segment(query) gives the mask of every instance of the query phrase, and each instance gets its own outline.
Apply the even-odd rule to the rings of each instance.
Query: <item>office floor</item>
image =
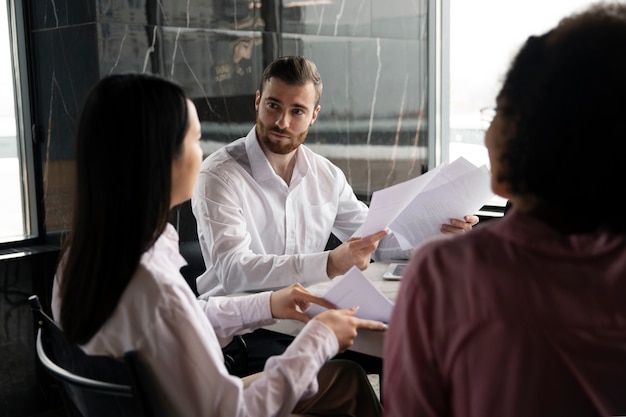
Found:
[[[32,291],[32,282],[31,278],[33,269],[30,261],[6,261],[0,262],[0,359],[0,417],[60,417],[64,416],[59,398],[55,390],[47,389],[47,385],[41,383],[38,377],[39,371],[36,365],[34,345],[34,327],[33,320],[27,300]]]

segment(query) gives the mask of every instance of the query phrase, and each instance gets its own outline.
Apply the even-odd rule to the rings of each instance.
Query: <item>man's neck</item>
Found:
[[[284,180],[287,185],[289,185],[291,180],[295,165],[296,161],[297,149],[292,152],[288,154],[277,154],[269,152],[264,151],[265,154],[270,164],[274,170],[276,174]]]

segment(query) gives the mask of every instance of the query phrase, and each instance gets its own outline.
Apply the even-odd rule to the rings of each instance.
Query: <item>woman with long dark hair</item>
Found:
[[[151,75],[127,74],[108,76],[100,81],[89,94],[80,117],[76,139],[77,189],[71,230],[62,254],[53,288],[53,314],[70,341],[78,343],[89,354],[122,358],[126,351],[135,350],[141,354],[163,394],[167,411],[174,416],[244,416],[286,415],[293,412],[306,414],[376,416],[381,415],[381,407],[363,371],[351,362],[327,360],[351,345],[358,328],[383,329],[384,323],[354,318],[354,310],[339,310],[297,284],[275,292],[265,292],[243,297],[213,297],[207,300],[197,300],[179,271],[185,262],[179,253],[177,232],[167,221],[170,208],[190,199],[202,159],[200,122],[194,105],[174,83]],[[271,323],[274,318],[297,319],[308,323],[286,352],[269,360],[263,373],[247,381],[230,375],[224,365],[221,349],[233,335]],[[302,312],[311,302],[330,308],[311,320]]]

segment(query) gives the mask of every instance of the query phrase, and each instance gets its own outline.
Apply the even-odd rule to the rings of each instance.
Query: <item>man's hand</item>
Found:
[[[443,224],[440,229],[442,233],[455,234],[461,234],[471,230],[473,226],[479,222],[479,218],[474,215],[465,215],[463,220],[457,219],[451,219],[449,224]]]
[[[270,307],[273,318],[298,320],[305,323],[311,320],[309,316],[303,313],[313,302],[328,309],[336,309],[335,305],[316,295],[305,288],[300,283],[296,283],[282,289],[272,292],[270,299]]]
[[[330,252],[327,263],[327,274],[330,279],[336,276],[345,274],[352,266],[356,266],[363,270],[367,268],[371,260],[372,253],[377,249],[378,242],[389,233],[386,231],[382,231],[363,238],[352,238],[338,246]]]
[[[350,308],[352,309],[332,310],[327,310],[317,315],[314,319],[319,320],[332,329],[336,336],[339,344],[339,351],[340,353],[351,347],[357,334],[357,329],[361,328],[375,330],[386,330],[386,324],[377,321],[361,319],[353,316],[358,308]]]

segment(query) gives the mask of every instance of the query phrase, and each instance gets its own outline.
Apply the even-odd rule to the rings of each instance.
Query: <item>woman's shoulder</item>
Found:
[[[146,307],[147,311],[155,311],[161,309],[176,311],[181,309],[178,304],[184,306],[195,302],[195,295],[180,272],[181,268],[187,264],[179,251],[178,236],[173,226],[169,223],[162,235],[157,239],[152,248],[144,254],[123,296],[129,299],[129,301],[138,300]]]

